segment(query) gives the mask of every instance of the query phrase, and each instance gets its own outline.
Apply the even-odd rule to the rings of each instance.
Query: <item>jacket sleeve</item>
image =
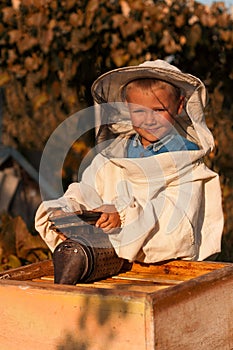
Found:
[[[35,217],[35,229],[38,231],[42,238],[48,246],[52,252],[58,244],[62,242],[62,240],[58,234],[51,228],[52,223],[49,221],[50,217],[54,211],[60,209],[65,212],[71,212],[80,210],[80,205],[74,201],[64,197],[61,197],[60,199],[47,201],[42,202],[37,210]]]
[[[58,234],[53,230],[51,228],[51,224],[49,220],[51,215],[55,209],[60,209],[65,212],[70,212],[79,211],[83,209],[91,210],[98,207],[102,205],[102,200],[95,188],[95,180],[96,162],[94,162],[84,172],[82,181],[79,183],[73,183],[69,186],[67,190],[63,196],[55,200],[46,201],[42,202],[37,211],[35,217],[35,227],[52,252],[61,241],[62,241]]]

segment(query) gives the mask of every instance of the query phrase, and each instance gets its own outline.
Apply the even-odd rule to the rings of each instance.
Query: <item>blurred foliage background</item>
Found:
[[[209,92],[209,102],[206,112],[207,124],[215,136],[216,147],[206,160],[208,165],[220,174],[223,193],[223,202],[225,217],[225,225],[221,253],[217,259],[224,261],[233,261],[233,102],[232,98],[233,84],[233,9],[227,8],[223,2],[217,2],[207,6],[192,0],[99,0],[0,0],[0,45],[1,49],[0,82],[2,127],[1,128],[1,148],[10,147],[17,150],[38,171],[40,157],[47,140],[56,127],[70,115],[93,104],[90,92],[91,85],[98,76],[107,71],[122,66],[138,64],[146,60],[166,59],[184,71],[195,75],[203,80]],[[2,269],[46,258],[50,255],[33,228],[33,217],[40,200],[40,194],[37,184],[31,180],[26,169],[18,164],[17,158],[0,162],[0,173],[4,173],[10,167],[19,179],[20,186],[11,198],[7,210],[1,212],[0,233],[0,256]],[[75,161],[68,159],[63,176],[71,180],[82,158],[94,144],[94,133],[87,133],[84,138],[76,143],[71,150],[71,156]],[[13,241],[10,249],[8,242],[10,236]],[[18,240],[18,232],[23,232]],[[22,246],[27,247],[22,254]],[[2,195],[0,202],[6,200]]]

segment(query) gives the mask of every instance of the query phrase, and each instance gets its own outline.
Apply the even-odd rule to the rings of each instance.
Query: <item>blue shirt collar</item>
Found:
[[[153,149],[154,152],[158,152],[161,148],[170,142],[175,136],[174,134],[167,134],[169,135],[165,135],[161,140],[156,141],[150,145],[147,146],[146,149],[151,150]],[[141,142],[141,138],[139,134],[137,132],[136,134],[133,138],[133,144],[132,142],[133,147],[143,146]]]

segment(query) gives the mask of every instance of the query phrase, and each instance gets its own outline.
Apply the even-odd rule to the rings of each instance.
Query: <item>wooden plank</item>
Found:
[[[190,350],[196,349],[201,350],[211,350],[215,349],[228,350],[233,350],[233,299],[232,295],[233,287],[233,264],[229,264],[225,268],[217,270],[167,289],[159,291],[153,296],[147,295],[153,305],[154,325],[155,349]]]
[[[120,280],[121,281],[117,281],[114,283],[106,283],[106,281],[101,282],[96,282],[93,284],[87,285],[89,288],[102,289],[102,288],[107,289],[121,290],[122,291],[126,290],[129,292],[135,291],[147,293],[153,293],[161,289],[167,288],[170,286],[168,285],[161,285],[163,284],[158,285],[149,283],[136,283],[128,280],[124,281]],[[77,288],[78,287],[82,285],[76,284]]]
[[[45,288],[40,288],[38,283],[11,281],[1,281],[0,286],[0,297],[2,302],[1,315],[1,322],[2,326],[0,336],[1,350],[14,350],[17,343],[17,350],[31,349],[36,350],[47,349],[45,350],[72,349],[103,350],[107,348],[114,350],[121,348],[125,350],[147,350],[145,342],[145,298],[142,293],[132,292],[126,296],[123,291],[119,292],[102,289],[94,290],[87,287],[57,286],[49,290]]]
[[[144,282],[149,282],[158,284],[171,285],[178,284],[184,281],[179,280],[167,279],[162,276],[146,275],[139,274],[135,275],[125,274],[126,275],[114,276],[112,278],[114,281],[115,279],[122,280],[127,280],[131,283],[135,281],[141,282],[146,281]]]
[[[165,276],[171,276],[169,275],[177,276],[177,278],[184,278],[188,279],[202,275],[215,270],[220,269],[231,264],[226,263],[216,262],[210,262],[194,261],[196,262],[178,260],[174,260],[170,261],[153,264],[134,263],[131,268],[130,273],[134,273],[138,274],[142,273],[155,274],[161,274]]]
[[[12,279],[22,281],[31,280],[35,278],[37,278],[48,275],[53,275],[54,271],[52,260],[47,260],[39,262],[9,270],[0,273],[0,280],[8,279]]]

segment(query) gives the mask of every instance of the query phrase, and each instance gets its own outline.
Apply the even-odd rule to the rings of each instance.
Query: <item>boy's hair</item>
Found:
[[[127,101],[127,97],[130,89],[133,88],[139,88],[143,90],[153,90],[153,88],[160,89],[169,89],[170,91],[178,102],[181,96],[181,90],[180,88],[175,86],[170,83],[166,82],[165,81],[151,78],[140,78],[142,79],[133,80],[123,87],[122,92],[122,99],[123,101]]]

